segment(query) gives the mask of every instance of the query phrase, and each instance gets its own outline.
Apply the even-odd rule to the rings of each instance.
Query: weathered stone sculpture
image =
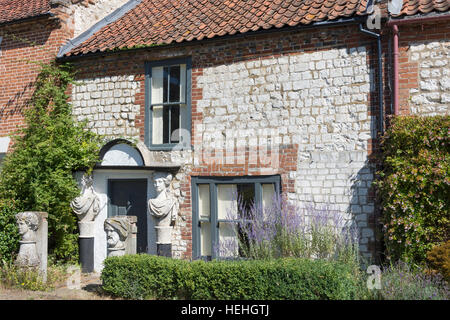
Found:
[[[122,256],[126,254],[136,254],[136,235],[137,231],[136,228],[137,216],[117,216],[115,217],[107,218],[104,223],[104,228],[107,235],[107,257]]]
[[[172,175],[169,173],[158,172],[153,174],[154,184],[157,194],[156,198],[148,200],[149,213],[154,216],[157,222],[155,227],[157,238],[157,247],[158,255],[171,256],[172,230],[177,216],[176,203],[176,199],[171,193],[168,187],[169,187],[172,180]]]
[[[39,270],[44,281],[46,281],[47,269],[47,252],[48,225],[47,220],[48,214],[45,212],[34,212],[28,211],[26,212],[20,212],[15,216],[18,226],[19,233],[21,237],[19,252],[15,263],[20,267],[27,268],[35,268]]]
[[[98,195],[94,192],[92,177],[87,176],[83,176],[81,181],[82,187],[81,194],[72,201],[70,205],[79,220],[78,224],[80,232],[79,236],[80,252],[80,264],[81,262],[83,272],[92,272],[94,267],[94,251],[95,219],[101,209],[99,205],[100,201]]]
[[[18,255],[16,261],[16,265],[23,267],[38,267],[40,264],[40,260],[38,256],[36,244],[36,232],[39,227],[39,217],[33,212],[20,212],[15,216],[18,226],[18,230],[21,237],[20,243],[20,247]]]
[[[92,177],[83,176],[82,181],[82,187],[81,194],[72,201],[70,205],[74,212],[77,216],[79,220],[80,230],[80,236],[87,236],[93,234],[93,222],[98,214],[100,209],[99,205],[100,201],[98,196],[95,192],[93,188],[93,182]]]

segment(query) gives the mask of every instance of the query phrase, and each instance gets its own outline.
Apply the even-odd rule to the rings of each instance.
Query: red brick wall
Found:
[[[402,116],[411,114],[411,98],[410,89],[418,89],[420,80],[419,71],[419,64],[423,59],[412,61],[410,47],[412,43],[437,41],[441,40],[445,40],[449,41],[450,37],[450,21],[448,18],[446,21],[408,24],[398,26],[399,32],[399,54],[398,58],[399,66],[399,112]],[[385,78],[385,103],[386,113],[393,113],[393,100],[391,88],[393,89],[393,81],[394,77],[393,70],[393,54],[392,29],[388,27],[384,27],[383,33],[385,38],[383,47],[385,59],[385,75],[389,74],[389,78]]]
[[[29,22],[5,25],[0,27],[0,35],[3,39],[0,45],[1,49],[0,64],[0,137],[9,135],[24,124],[23,112],[33,92],[33,86],[40,67],[36,62],[40,62],[47,63],[54,59],[59,49],[67,37],[54,20],[50,21],[47,19],[37,19]]]

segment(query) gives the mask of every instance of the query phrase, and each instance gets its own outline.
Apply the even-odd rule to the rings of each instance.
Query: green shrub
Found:
[[[294,259],[252,260],[230,261],[187,261],[149,255],[126,255],[128,256],[107,258],[104,263],[105,267],[102,272],[103,290],[113,295],[133,299],[145,299],[149,298],[164,299],[218,299],[223,300],[246,299],[264,300],[285,299],[307,300],[314,299],[357,299],[360,282],[352,267],[342,263],[322,260]]]
[[[447,282],[450,282],[450,240],[445,243],[440,245],[435,246],[434,248],[427,253],[427,262],[429,266],[434,271],[441,274]]]
[[[449,240],[450,216],[450,151],[449,137],[450,123],[450,116],[422,117],[408,117],[404,116],[393,118],[391,124],[382,140],[382,160],[383,170],[379,173],[379,177],[375,183],[383,211],[383,220],[387,257],[395,261],[400,260],[415,263],[421,263],[425,261],[426,253],[436,244]]]
[[[17,135],[13,137],[14,145],[13,151],[5,157],[0,177],[0,197],[9,201],[15,200],[17,211],[43,211],[48,212],[49,254],[59,261],[78,261],[77,220],[70,207],[70,201],[80,193],[73,175],[73,171],[86,168],[91,168],[97,162],[101,141],[97,135],[90,131],[85,129],[85,123],[78,123],[73,119],[71,106],[67,101],[66,89],[73,81],[71,70],[68,65],[58,66],[53,65],[42,65],[42,69],[34,85],[35,90],[25,113],[25,127],[17,132]],[[14,228],[1,231],[2,237],[11,238],[16,237]]]
[[[18,232],[15,218],[15,214],[18,212],[16,208],[15,201],[11,200],[6,200],[0,199],[0,261],[4,260],[10,262],[14,257],[14,253],[18,252],[19,246],[19,236]]]

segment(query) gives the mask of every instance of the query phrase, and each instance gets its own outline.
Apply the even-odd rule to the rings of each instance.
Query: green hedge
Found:
[[[450,216],[450,142],[449,136],[450,124],[450,116],[420,117],[403,116],[393,118],[391,124],[382,140],[382,160],[383,170],[379,172],[380,176],[375,183],[383,211],[384,234],[388,257],[394,260],[402,260],[414,263],[420,263],[425,261],[426,253],[435,245],[449,240]]]
[[[117,296],[132,299],[144,299],[151,298],[162,299],[227,300],[246,299],[265,300],[288,299],[293,300],[342,299],[353,299],[357,298],[360,283],[352,267],[341,263],[319,260],[295,259],[228,261],[213,261],[209,262],[197,261],[192,262],[144,254],[107,258],[104,263],[105,267],[102,272],[103,289],[108,293]]]

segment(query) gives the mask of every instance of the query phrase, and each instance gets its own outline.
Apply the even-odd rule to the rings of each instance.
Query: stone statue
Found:
[[[88,176],[82,176],[82,186],[81,195],[75,198],[71,203],[71,207],[77,216],[80,222],[85,222],[94,221],[95,217],[98,215],[100,207],[99,206],[100,201],[98,196],[95,192],[92,185],[93,183],[92,177]]]
[[[166,244],[171,243],[171,232],[176,219],[177,212],[176,207],[176,199],[171,193],[168,188],[172,180],[172,175],[168,173],[157,172],[153,174],[154,184],[157,194],[156,198],[148,200],[148,205],[150,214],[157,218],[157,223],[155,227],[157,234],[157,243],[162,243]]]
[[[106,219],[104,223],[104,228],[107,235],[107,239],[108,257],[119,256],[125,255],[127,243],[126,242],[130,232],[130,226],[129,219],[125,216],[119,216]]]
[[[18,226],[19,233],[21,237],[19,252],[16,261],[16,265],[23,267],[37,267],[40,265],[40,261],[37,250],[36,243],[36,232],[39,227],[39,217],[33,212],[20,212],[15,216]]]
[[[98,196],[95,192],[93,188],[93,182],[92,177],[88,176],[83,176],[81,181],[82,187],[81,194],[73,200],[70,205],[74,212],[77,216],[79,220],[80,238],[94,238],[94,221],[100,210],[100,200]]]

